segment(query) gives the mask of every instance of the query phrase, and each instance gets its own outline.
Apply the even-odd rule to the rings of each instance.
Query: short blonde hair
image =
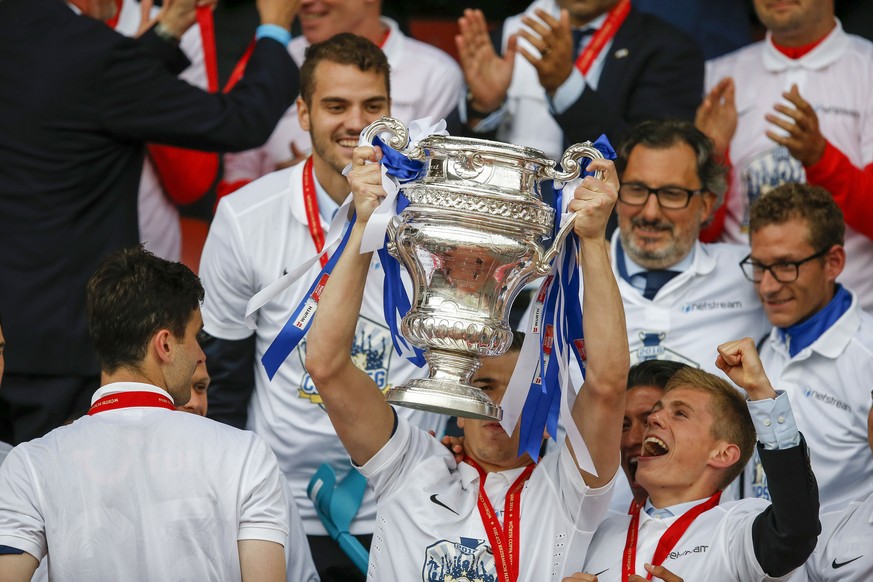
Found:
[[[728,469],[718,488],[723,489],[728,485],[741,473],[751,457],[756,443],[756,432],[744,396],[738,390],[725,380],[712,374],[693,367],[687,367],[677,371],[668,381],[665,388],[665,393],[678,388],[688,388],[710,394],[709,410],[713,417],[711,431],[712,437],[738,446],[741,453],[740,459]]]

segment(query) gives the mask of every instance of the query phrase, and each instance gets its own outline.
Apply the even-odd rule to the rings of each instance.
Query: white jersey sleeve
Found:
[[[0,492],[3,492],[0,507],[0,544],[24,551],[40,560],[46,555],[47,549],[45,524],[40,507],[39,493],[41,489],[35,472],[22,449],[18,448],[12,450],[0,468]]]
[[[251,336],[253,332],[245,325],[244,316],[247,303],[257,292],[254,273],[246,258],[245,243],[230,206],[226,201],[221,201],[208,233],[202,254],[199,273],[204,285],[207,290],[202,308],[205,332],[214,337],[227,340],[239,340]]]
[[[282,476],[275,455],[261,439],[256,437],[243,471],[241,483],[242,488],[238,540],[264,540],[286,545],[289,532],[287,502]]]

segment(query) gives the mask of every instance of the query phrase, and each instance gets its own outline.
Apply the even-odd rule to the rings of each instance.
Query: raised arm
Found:
[[[756,559],[765,573],[773,577],[780,577],[803,565],[812,552],[821,529],[818,517],[819,507],[818,488],[810,463],[806,444],[795,429],[793,435],[784,435],[778,438],[761,438],[771,432],[778,422],[794,423],[786,393],[777,395],[766,375],[752,339],[746,338],[722,344],[718,349],[719,353],[716,364],[736,384],[747,392],[751,407],[773,398],[772,414],[781,418],[762,427],[753,411],[752,417],[758,432],[758,452],[767,477],[772,504],[755,518],[752,527],[752,541]],[[783,411],[779,411],[780,404],[788,407]]]
[[[581,242],[579,261],[584,281],[583,300],[583,324],[587,357],[586,379],[575,402],[572,415],[590,451],[598,476],[582,472],[586,484],[591,487],[599,487],[608,483],[618,469],[621,434],[629,360],[629,351],[623,303],[611,268],[605,234],[606,225],[617,197],[618,179],[612,161],[596,160],[590,164],[589,170],[603,170],[603,180],[587,176],[575,192],[575,198],[569,204],[569,210],[578,212],[574,229]]]
[[[337,434],[354,462],[362,466],[378,452],[391,437],[394,421],[394,413],[375,383],[366,373],[355,366],[350,356],[372,253],[360,254],[360,244],[366,223],[383,194],[379,164],[365,164],[365,160],[376,161],[382,155],[371,147],[358,147],[353,154],[353,169],[349,176],[349,182],[353,192],[357,217],[346,248],[334,269],[321,295],[315,319],[307,338],[306,367],[314,382]]]

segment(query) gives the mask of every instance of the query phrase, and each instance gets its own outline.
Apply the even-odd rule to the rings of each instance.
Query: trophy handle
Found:
[[[580,144],[574,144],[565,151],[561,159],[561,165],[565,171],[559,172],[553,167],[546,167],[543,171],[547,179],[564,182],[572,180],[580,176],[581,168],[578,159],[584,157],[594,160],[604,158],[603,154],[593,146],[590,140]],[[570,218],[559,230],[549,250],[542,255],[537,268],[538,276],[546,275],[550,270],[550,264],[560,251],[566,238],[573,229],[576,212]],[[598,179],[602,179],[603,174],[600,170],[593,173]]]
[[[553,167],[547,167],[542,170],[546,179],[551,179],[555,181],[566,182],[577,178],[580,174],[581,167],[578,161],[579,158],[586,157],[592,160],[604,158],[602,153],[594,147],[589,140],[580,144],[571,145],[564,153],[561,159],[560,163],[564,171],[560,172]],[[602,173],[598,171],[595,176],[602,179]]]
[[[542,255],[538,262],[536,276],[543,276],[549,273],[551,268],[550,263],[558,254],[562,248],[565,240],[574,227],[575,219],[578,212],[574,212],[572,216],[567,221],[559,230],[549,250]]]
[[[404,151],[409,143],[409,134],[407,126],[399,120],[390,117],[384,116],[372,123],[362,131],[362,135],[367,142],[371,143],[374,137],[384,132],[388,133],[390,136],[385,144],[398,151]]]
[[[390,255],[399,261],[401,260],[397,244],[397,231],[401,221],[398,215],[393,215],[387,223],[386,233],[388,238],[386,249]]]

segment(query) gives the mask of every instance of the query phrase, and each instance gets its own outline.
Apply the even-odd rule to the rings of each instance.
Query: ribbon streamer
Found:
[[[502,403],[504,415],[501,425],[510,435],[521,420],[519,454],[527,453],[534,459],[538,459],[544,431],[555,439],[560,421],[566,429],[580,469],[596,475],[592,459],[571,414],[577,391],[571,384],[571,367],[575,361],[584,379],[585,363],[581,305],[579,300],[580,274],[576,259],[579,249],[579,241],[574,233],[570,233],[561,251],[552,263],[552,270],[541,286],[533,306],[529,331],[526,335],[519,358]],[[562,218],[555,225],[555,232],[574,215],[564,212],[563,184],[556,190],[555,205],[556,214]],[[594,145],[607,159],[615,159],[615,153],[605,136],[600,136]],[[580,161],[583,165],[581,177],[591,174],[584,170],[589,163],[588,159]]]
[[[272,380],[281,365],[308,332],[316,313],[320,296],[349,239],[354,224],[356,220],[355,214],[350,221],[339,245],[308,290],[305,296],[264,354],[261,359],[268,376]]]

